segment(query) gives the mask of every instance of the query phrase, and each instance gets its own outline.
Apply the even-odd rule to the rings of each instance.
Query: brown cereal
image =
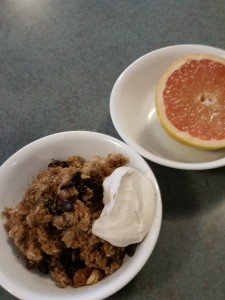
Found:
[[[105,158],[97,156],[87,162],[79,156],[73,156],[64,161],[53,160],[48,166],[48,169],[40,172],[27,189],[21,202],[14,208],[5,208],[3,214],[6,219],[5,226],[10,238],[12,238],[17,248],[26,258],[28,268],[36,268],[45,274],[50,273],[53,279],[59,287],[63,288],[69,285],[77,287],[96,283],[107,275],[116,271],[121,265],[126,252],[125,248],[116,247],[92,234],[92,223],[100,216],[103,205],[103,192],[102,181],[108,176],[118,167],[125,165],[129,161],[126,157],[120,154],[114,153]]]

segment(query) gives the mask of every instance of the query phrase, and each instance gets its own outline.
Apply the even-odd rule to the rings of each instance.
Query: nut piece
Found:
[[[103,274],[100,270],[96,269],[94,269],[91,274],[89,278],[87,279],[86,284],[86,285],[90,285],[96,283],[102,279],[103,278]]]
[[[90,274],[91,270],[89,268],[85,267],[84,268],[78,269],[74,274],[73,280],[74,284],[76,287],[80,287],[85,285],[87,280],[90,276]]]

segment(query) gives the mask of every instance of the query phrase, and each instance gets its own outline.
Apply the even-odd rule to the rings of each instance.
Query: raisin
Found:
[[[72,211],[74,208],[74,203],[76,199],[77,198],[73,197],[67,199],[63,199],[63,200],[56,196],[58,195],[54,194],[53,194],[51,198],[47,198],[44,203],[45,206],[48,210],[50,214],[55,215],[60,215],[66,212]]]
[[[74,208],[74,199],[72,198],[68,198],[70,199],[61,200],[58,202],[57,207],[58,211],[65,212],[69,212],[73,210]]]
[[[83,196],[86,192],[87,188],[92,189],[94,193],[93,194],[92,201],[97,201],[102,200],[103,196],[103,191],[102,180],[98,177],[89,177],[91,178],[86,178],[82,180],[82,181],[78,187],[77,189],[81,196]]]
[[[87,189],[89,189],[93,190],[93,196],[91,200],[94,201],[102,201],[103,196],[103,192],[102,179],[99,177],[95,177],[93,176],[89,178],[86,178],[82,179],[81,177],[81,173],[79,172],[75,172],[71,177],[69,181],[61,186],[61,190],[70,188],[74,186],[77,189],[78,193],[78,198],[82,200],[83,195],[86,193]]]
[[[99,243],[94,244],[92,248],[92,250],[96,250],[101,251],[102,247],[102,243],[99,242]]]
[[[42,273],[44,274],[48,274],[49,272],[49,267],[48,263],[46,259],[44,259],[40,262],[39,262],[38,266],[38,270]]]
[[[132,257],[135,253],[137,245],[138,244],[130,244],[132,245],[128,245],[126,248],[125,246],[125,252],[128,256]]]
[[[85,265],[83,261],[81,259],[80,261],[79,252],[80,252],[79,249],[66,249],[61,253],[60,260],[61,264],[63,268],[69,279],[72,279],[74,275],[75,272],[79,269],[83,268]]]
[[[48,167],[57,167],[59,166],[63,168],[68,168],[70,166],[68,162],[66,161],[53,160],[51,163],[49,163]]]
[[[68,182],[64,184],[60,187],[61,190],[70,188],[74,186],[77,187],[80,185],[81,179],[81,173],[79,172],[77,172],[73,174]]]
[[[53,196],[52,198],[49,198],[45,200],[44,204],[45,206],[48,210],[50,214],[55,215],[61,215],[63,212],[63,210],[59,207],[58,202],[59,202],[57,198]]]
[[[109,266],[114,262],[113,258],[109,257],[107,257],[107,265]]]

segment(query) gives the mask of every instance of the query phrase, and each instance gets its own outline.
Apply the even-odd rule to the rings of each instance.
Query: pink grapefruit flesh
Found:
[[[167,69],[159,81],[156,94],[156,107],[159,118],[166,131],[177,140],[190,145],[207,149],[215,149],[225,147],[225,60],[221,58],[205,54],[190,55],[180,59]]]

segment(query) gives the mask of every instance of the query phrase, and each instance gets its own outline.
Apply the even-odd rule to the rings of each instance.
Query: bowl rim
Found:
[[[110,114],[113,124],[116,130],[125,143],[129,145],[142,156],[151,161],[164,166],[176,169],[189,170],[203,170],[217,168],[225,166],[225,157],[214,160],[208,162],[192,163],[181,162],[161,157],[149,152],[142,147],[131,137],[126,135],[120,125],[120,120],[117,116],[117,107],[116,103],[115,96],[118,86],[123,78],[134,68],[141,63],[150,56],[154,55],[156,53],[164,52],[167,50],[182,48],[186,48],[199,47],[206,50],[219,51],[224,52],[224,58],[225,56],[225,50],[220,48],[201,44],[177,44],[156,49],[147,53],[143,55],[138,58],[124,69],[115,82],[111,91],[110,98],[109,106]]]
[[[61,137],[66,136],[73,138],[86,136],[86,138],[90,137],[99,139],[104,142],[119,145],[121,150],[125,151],[129,157],[129,154],[136,157],[144,163],[142,167],[148,169],[148,175],[152,177],[154,189],[157,195],[155,216],[154,217],[152,227],[144,240],[141,242],[147,246],[148,251],[147,252],[143,246],[142,250],[138,256],[138,264],[134,262],[130,265],[128,270],[125,270],[126,276],[121,279],[121,276],[113,278],[114,284],[106,283],[108,289],[101,290],[99,294],[94,293],[92,298],[86,297],[86,299],[97,300],[104,299],[114,294],[128,284],[139,272],[145,264],[151,255],[156,245],[161,228],[162,218],[162,201],[161,194],[157,180],[151,168],[143,158],[133,149],[128,145],[122,141],[109,135],[97,132],[89,131],[65,131],[48,135],[40,138],[24,146],[9,157],[0,167],[0,177],[4,175],[1,175],[18,160],[17,159],[24,155],[28,151],[35,151],[36,147],[41,143],[44,143],[56,139],[61,139]],[[26,292],[19,290],[1,273],[0,276],[0,285],[11,294],[25,300],[30,300],[31,294],[25,295]],[[76,294],[71,295],[64,295],[65,299],[76,299]],[[38,300],[41,295],[37,295],[32,299]],[[52,300],[53,298],[50,294],[46,299]],[[59,299],[58,297],[54,299]]]

